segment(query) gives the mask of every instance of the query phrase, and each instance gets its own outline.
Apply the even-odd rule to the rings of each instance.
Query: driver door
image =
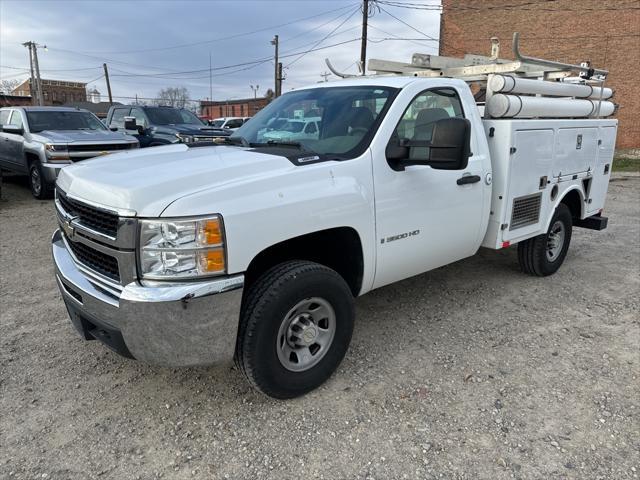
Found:
[[[482,169],[482,158],[472,154],[466,167],[460,170],[444,170],[425,165],[406,166],[403,170],[394,169],[394,165],[384,159],[378,159],[385,154],[379,151],[374,156],[374,174],[377,246],[377,260],[374,288],[406,278],[473,255],[478,248],[483,206]],[[413,98],[389,139],[390,143],[405,140],[427,143],[431,138],[434,123],[443,118],[464,117],[461,101],[455,88],[447,88],[424,90]],[[411,155],[429,158],[428,146],[411,147]],[[458,185],[458,180],[464,176],[474,176],[474,182]]]

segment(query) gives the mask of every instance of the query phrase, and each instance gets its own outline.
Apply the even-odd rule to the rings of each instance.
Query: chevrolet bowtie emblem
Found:
[[[75,234],[75,228],[73,224],[71,223],[78,217],[74,217],[74,218],[67,219],[63,221],[62,226],[63,229],[65,234],[69,239],[73,239]]]

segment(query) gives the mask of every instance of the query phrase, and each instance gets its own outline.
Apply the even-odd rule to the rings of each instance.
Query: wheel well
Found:
[[[361,288],[364,268],[362,248],[358,233],[351,227],[340,227],[312,233],[293,238],[271,246],[259,253],[251,262],[245,274],[245,291],[268,269],[280,263],[292,260],[308,260],[324,265],[334,270],[342,276],[349,286],[354,296],[358,294]]]
[[[574,189],[569,192],[562,198],[561,203],[564,203],[569,209],[573,218],[577,219],[581,218],[582,210],[582,201],[579,191]]]
[[[27,166],[29,167],[32,163],[34,161],[40,160],[39,159],[38,155],[37,155],[33,153],[27,152],[26,151],[25,156],[27,160]]]

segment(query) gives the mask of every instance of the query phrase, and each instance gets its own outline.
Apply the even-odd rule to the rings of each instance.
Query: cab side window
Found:
[[[110,121],[109,127],[118,128],[124,128],[124,120],[125,116],[129,116],[128,115],[130,108],[118,108],[114,110],[112,117]]]
[[[241,119],[232,119],[227,122],[226,127],[231,128],[238,128],[243,125],[243,120]]]
[[[8,124],[9,114],[10,114],[10,110],[3,110],[1,111],[0,112],[0,126]]]
[[[148,124],[146,117],[144,113],[141,109],[137,108],[132,108],[131,111],[130,116],[134,117],[136,121],[136,125],[142,126],[146,128]]]
[[[305,133],[311,134],[315,134],[317,132],[317,128],[315,123],[313,122],[311,123],[309,123],[305,128]]]
[[[19,111],[14,110],[9,121],[9,125],[15,126],[21,128],[23,127],[23,122],[22,117]]]
[[[464,114],[458,94],[454,89],[443,88],[424,91],[416,96],[407,108],[393,135],[392,140],[397,142],[408,141],[417,141],[427,142],[431,140],[435,123],[439,120],[447,118],[464,118]],[[409,158],[428,158],[430,147],[412,146],[409,152]]]

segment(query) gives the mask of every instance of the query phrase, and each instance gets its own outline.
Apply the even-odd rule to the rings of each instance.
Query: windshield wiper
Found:
[[[315,152],[299,142],[293,141],[275,140],[271,139],[266,142],[262,143],[252,143],[251,146],[277,146],[292,147],[297,148],[304,152],[311,153],[315,153]]]

